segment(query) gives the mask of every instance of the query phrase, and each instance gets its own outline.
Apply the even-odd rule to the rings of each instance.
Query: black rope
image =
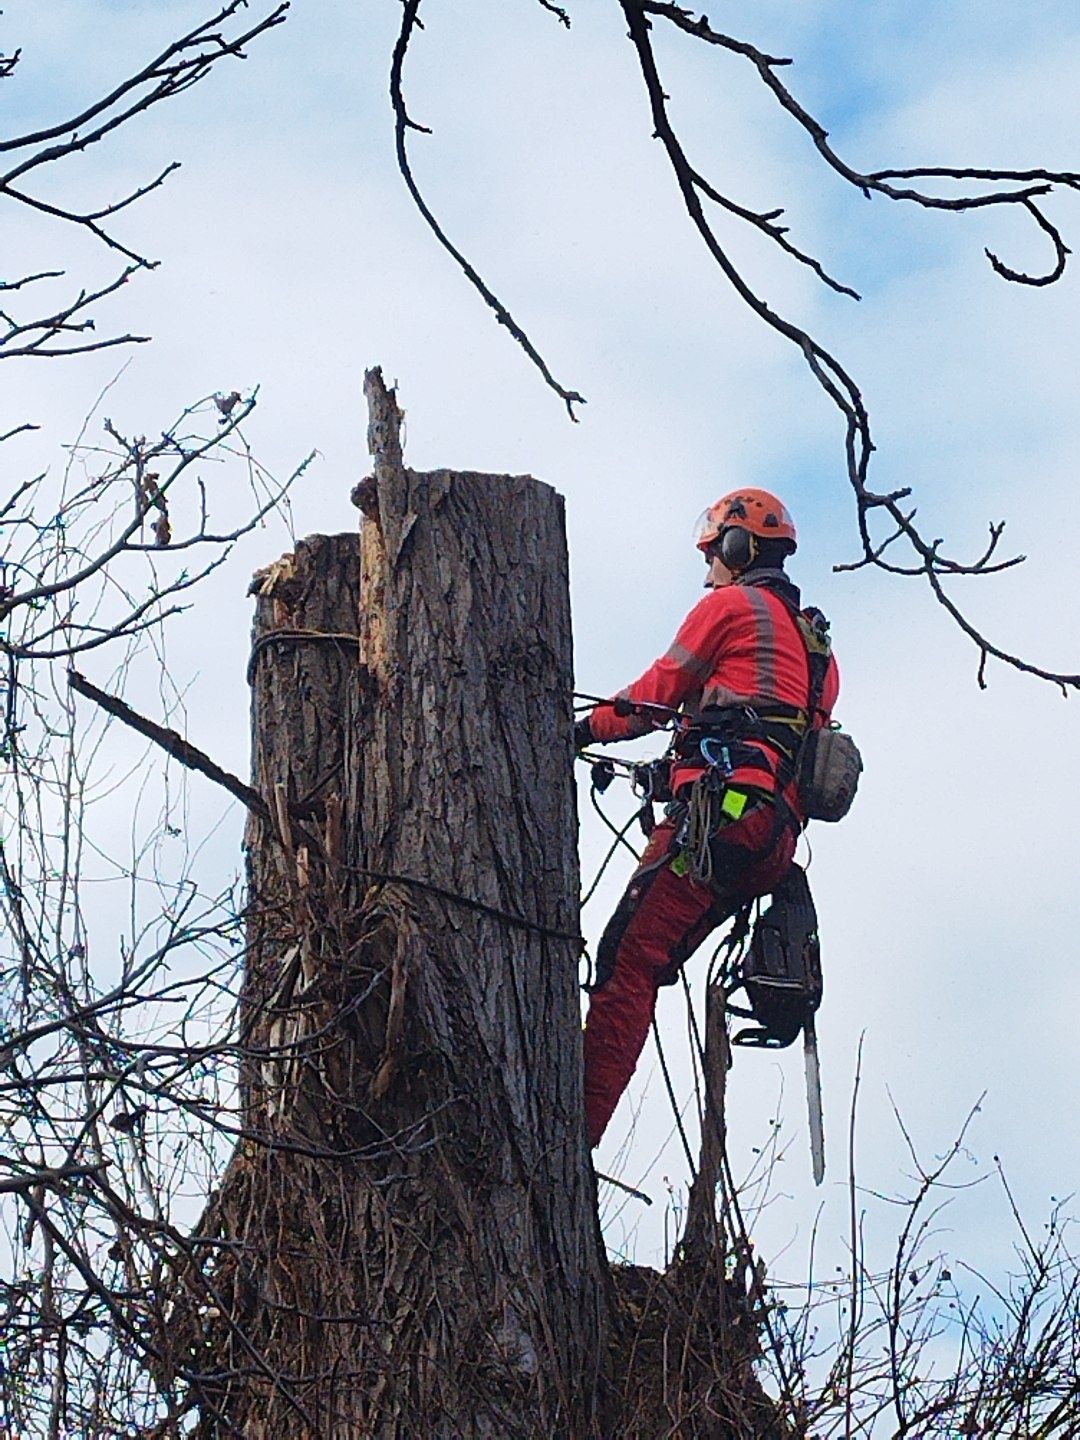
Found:
[[[692,1181],[696,1179],[696,1168],[686,1132],[683,1124],[682,1117],[661,1042],[658,1025],[654,1014],[652,1022],[652,1031],[665,1084],[678,1130],[680,1135]]]
[[[679,973],[686,1005],[688,1021],[688,1035],[691,1045],[691,1058],[696,1106],[700,1125],[703,1133],[706,1115],[706,1096],[703,1087],[707,1082],[707,1069],[705,1061],[705,1052],[697,1021],[690,984],[684,964]]]
[[[645,715],[664,715],[665,722],[679,718],[681,713],[677,708],[656,702],[632,701],[625,696],[601,697],[581,692],[572,692],[572,699],[582,703],[573,707],[578,709],[584,706],[613,708],[617,715],[627,716],[632,714]]]
[[[359,866],[343,866],[342,868],[352,873],[366,876],[381,883],[402,884],[423,890],[448,901],[500,920],[506,923],[547,938],[575,945],[579,955],[586,951],[586,942],[579,933],[566,931],[545,925],[520,915],[480,901],[418,877]]]
[[[621,828],[617,827],[604,812],[597,799],[597,791],[594,785],[590,791],[590,798],[593,808],[607,827],[613,832],[614,838],[589,888],[583,895],[580,903],[583,908],[592,897],[609,865],[620,845],[625,846],[637,863],[641,857],[626,838],[626,834],[641,812],[635,812]]]
[[[247,667],[247,680],[249,685],[253,683],[258,659],[263,650],[273,644],[328,643],[356,647],[359,657],[359,635],[345,632],[325,632],[301,629],[274,629],[260,636],[253,642]]]

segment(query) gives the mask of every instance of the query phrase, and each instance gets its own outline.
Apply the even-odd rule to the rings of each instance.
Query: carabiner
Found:
[[[729,747],[725,744],[721,744],[712,737],[705,736],[700,740],[699,747],[703,758],[711,768],[719,769],[725,780],[734,772],[734,766],[731,759]],[[719,755],[714,754],[713,745],[719,745]]]

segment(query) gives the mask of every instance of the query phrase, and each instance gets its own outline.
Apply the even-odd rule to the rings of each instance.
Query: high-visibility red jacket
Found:
[[[689,613],[670,648],[639,679],[615,696],[637,703],[648,702],[680,709],[691,723],[702,709],[711,706],[749,706],[765,719],[771,702],[805,711],[810,701],[810,673],[806,648],[790,607],[799,605],[799,590],[781,572],[750,572],[735,584],[711,590]],[[589,715],[592,736],[601,743],[640,736],[664,721],[639,714],[617,715],[611,703],[596,707]],[[761,758],[752,763],[737,765],[728,782],[774,793],[778,784],[779,750],[762,738],[746,741]],[[831,658],[814,725],[827,724],[839,692],[839,668]],[[689,756],[676,763],[672,784],[679,789],[702,772],[702,759]]]

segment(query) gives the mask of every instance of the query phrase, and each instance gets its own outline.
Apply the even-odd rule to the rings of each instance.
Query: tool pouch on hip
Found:
[[[850,736],[843,732],[826,727],[812,730],[805,737],[799,752],[796,781],[800,806],[807,818],[833,822],[841,820],[848,813],[854,798],[863,764],[859,750]]]

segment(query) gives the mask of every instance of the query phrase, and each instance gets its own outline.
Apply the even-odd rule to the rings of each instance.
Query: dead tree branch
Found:
[[[104,348],[144,342],[148,337],[126,333],[75,345],[45,346],[62,330],[94,330],[86,308],[114,292],[136,271],[154,269],[158,263],[120,239],[105,223],[162,186],[180,165],[171,161],[151,180],[136,186],[118,200],[81,210],[28,189],[39,177],[106,140],[161,103],[184,93],[205,79],[225,60],[243,60],[251,43],[286,21],[290,0],[281,0],[255,21],[248,21],[248,0],[230,0],[88,106],[44,126],[0,140],[0,198],[87,233],[107,249],[123,256],[130,264],[117,281],[93,293],[82,290],[75,300],[48,316],[16,320],[3,315],[9,331],[0,337],[0,356],[66,356]],[[62,271],[48,270],[3,282],[2,291],[18,291],[33,281],[58,279]],[[0,58],[0,79],[10,76],[19,60],[19,52]],[[19,337],[33,336],[20,345],[11,344]]]
[[[792,59],[770,54],[711,25],[708,17],[666,0],[619,0],[648,98],[654,136],[662,142],[687,215],[726,280],[758,318],[800,351],[817,383],[844,418],[846,474],[854,495],[861,559],[836,568],[843,570],[874,566],[900,576],[919,577],[976,648],[980,686],[990,659],[1057,685],[1066,693],[1080,687],[1080,674],[1037,665],[988,638],[947,590],[945,584],[965,576],[987,576],[1022,562],[1023,556],[992,560],[1003,526],[994,523],[990,551],[972,562],[947,554],[940,539],[928,537],[916,524],[914,508],[903,506],[911,488],[876,493],[867,480],[874,447],[866,402],[855,379],[838,358],[801,327],[776,311],[749,283],[720,242],[704,205],[706,201],[754,228],[795,261],[810,268],[831,290],[859,299],[857,291],[835,278],[818,259],[795,245],[780,218],[784,210],[754,211],[727,196],[689,160],[683,141],[671,120],[669,102],[658,68],[651,31],[657,21],[691,39],[739,57],[752,65],[778,105],[809,138],[825,166],[865,196],[907,202],[928,210],[957,214],[1004,206],[1019,206],[1049,239],[1055,259],[1042,274],[1027,274],[987,251],[990,266],[1006,281],[1033,286],[1049,286],[1063,275],[1069,250],[1043,205],[1057,187],[1080,190],[1080,172],[1050,170],[936,166],[860,171],[843,159],[831,143],[825,126],[803,106],[781,75]],[[418,20],[420,0],[404,0],[402,23],[392,59],[390,92],[396,128],[399,169],[424,221],[572,414],[581,397],[556,382],[541,355],[464,255],[447,238],[420,193],[411,169],[405,142],[409,131],[428,132],[409,117],[402,92],[402,69]],[[911,563],[897,564],[884,552],[901,541],[912,551]],[[877,532],[883,522],[890,532],[884,541]],[[557,6],[545,5],[567,23]]]
[[[75,692],[91,700],[107,713],[152,741],[182,765],[200,773],[226,790],[254,813],[269,821],[269,810],[263,797],[236,776],[218,766],[210,757],[193,745],[176,731],[160,725],[139,714],[120,698],[99,689],[77,671],[71,668],[68,672],[68,683]]]
[[[449,239],[425,200],[414,178],[407,148],[407,135],[410,130],[427,134],[429,130],[410,119],[406,107],[402,87],[402,73],[407,51],[414,31],[419,25],[420,0],[404,0],[402,22],[392,61],[390,81],[390,91],[395,123],[396,150],[399,169],[409,192],[420,213],[440,244],[452,258],[494,314],[497,322],[506,329],[540,372],[546,383],[564,401],[570,420],[577,420],[573,406],[586,403],[584,397],[576,391],[567,389],[556,380],[542,356],[508,309],[494,294],[468,259]]]

